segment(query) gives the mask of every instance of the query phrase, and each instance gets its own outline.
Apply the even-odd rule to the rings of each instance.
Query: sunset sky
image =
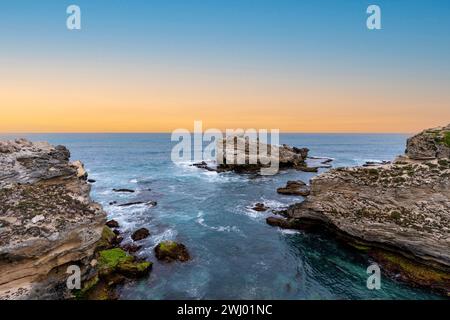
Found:
[[[166,132],[178,128],[192,129],[194,120],[202,120],[205,128],[277,128],[285,132],[415,132],[421,129],[450,123],[450,1],[442,0],[330,0],[326,1],[274,0],[137,0],[121,1],[82,0],[62,1],[47,0],[35,1],[3,1],[0,5],[0,132]],[[69,31],[66,27],[66,7],[71,4],[80,5],[82,14],[82,31]],[[382,11],[382,30],[371,31],[366,28],[366,9],[369,4],[378,4]]]

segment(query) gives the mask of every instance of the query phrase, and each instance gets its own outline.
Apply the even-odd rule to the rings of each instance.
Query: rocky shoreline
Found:
[[[384,273],[417,286],[430,288],[445,295],[450,295],[450,125],[448,126],[426,130],[408,140],[405,155],[398,157],[393,163],[349,168],[336,168],[312,178],[310,182],[310,194],[305,201],[293,205],[280,213],[285,217],[268,217],[267,224],[283,228],[301,229],[313,225],[318,225],[326,228],[355,247],[365,249],[373,259],[380,264]]]
[[[134,255],[141,249],[140,241],[149,237],[152,231],[140,227],[129,235],[131,241],[125,241],[118,222],[114,220],[106,221],[107,213],[90,198],[90,182],[81,161],[70,162],[70,154],[66,147],[20,140],[0,142],[0,268],[0,299],[116,299],[116,286],[128,280],[148,276],[153,264]],[[450,295],[450,126],[430,129],[408,139],[405,154],[391,162],[369,163],[360,167],[332,169],[316,176],[307,184],[299,180],[287,182],[286,186],[277,189],[278,194],[300,197],[305,200],[267,218],[267,223],[280,228],[309,230],[319,228],[330,231],[346,244],[369,255],[372,260],[380,264],[383,272],[389,276],[416,286],[428,288],[445,295]],[[317,167],[307,167],[308,149],[283,146],[279,147],[281,169],[289,168],[306,171],[317,171]],[[155,258],[167,263],[188,261],[192,258],[184,244],[164,240],[154,248]],[[224,158],[224,163],[213,169],[205,163],[193,164],[199,168],[218,172],[253,173],[267,165],[260,163],[249,165],[231,163]],[[70,291],[66,285],[68,266],[77,265],[81,269],[82,288]],[[155,201],[114,202],[109,204],[123,207],[135,205],[157,206]],[[258,212],[271,210],[263,203],[254,203],[252,209]],[[332,159],[313,159],[325,168]],[[133,189],[114,189],[113,192],[134,194]]]
[[[88,176],[81,161],[69,162],[70,152],[63,146],[52,146],[47,143],[38,142],[34,143],[24,139],[13,141],[0,141],[0,166],[2,170],[0,174],[0,299],[92,299],[97,300],[116,299],[116,286],[132,279],[145,276],[151,271],[152,262],[136,258],[133,254],[140,250],[139,242],[150,235],[150,231],[142,227],[129,236],[133,242],[122,245],[123,238],[118,222],[113,220],[106,221],[107,214],[100,205],[91,200]],[[185,246],[175,242],[162,242],[155,248],[156,258],[165,261],[188,261],[190,256]],[[69,269],[75,266],[80,269],[81,288],[68,288]],[[151,207],[158,204],[152,201],[127,203],[118,206],[128,206],[138,204],[144,204]],[[116,192],[132,192],[128,189],[117,189]]]

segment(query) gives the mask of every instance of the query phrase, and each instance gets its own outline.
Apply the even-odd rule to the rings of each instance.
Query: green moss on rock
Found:
[[[134,257],[130,255],[120,248],[113,248],[115,249],[104,250],[99,253],[99,257],[98,266],[100,274],[105,276],[114,272],[117,272],[126,276],[131,277],[139,277],[147,274],[151,269],[153,263],[145,261],[141,262],[135,261]]]
[[[86,299],[86,298],[88,294],[99,282],[100,281],[98,275],[97,275],[84,282],[83,288],[78,290],[73,290],[72,292],[76,299],[81,299],[79,300]]]
[[[450,294],[450,274],[440,270],[414,262],[397,254],[384,251],[380,251],[372,254],[372,256],[383,266],[383,270],[390,274],[394,274],[399,280],[425,287],[431,288],[445,294]]]
[[[450,148],[450,131],[444,133],[443,142],[446,146]]]
[[[111,248],[115,238],[116,240],[116,236],[114,233],[109,227],[105,226],[104,227],[102,231],[101,239],[98,241],[97,246],[97,250],[102,250]]]
[[[160,243],[155,247],[155,255],[159,260],[163,260],[169,262],[176,260],[184,262],[189,260],[190,256],[186,248],[183,244],[172,241],[164,241]]]

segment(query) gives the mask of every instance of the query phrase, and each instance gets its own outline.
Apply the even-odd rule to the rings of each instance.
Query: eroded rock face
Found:
[[[406,153],[409,158],[419,160],[423,160],[441,158],[450,158],[450,124],[445,127],[440,127],[426,130],[412,137],[407,140],[407,149]]]
[[[66,269],[68,265],[75,264],[81,266],[83,271],[87,268],[101,235],[106,216],[100,205],[92,202],[89,195],[90,187],[86,181],[87,175],[81,162],[69,163],[70,152],[63,146],[54,147],[47,143],[34,143],[22,139],[0,143],[0,299],[13,299],[43,297],[55,287],[66,281]],[[48,298],[64,298],[60,296],[48,296]]]
[[[449,127],[428,130],[408,140],[406,156],[400,157],[393,163],[372,167],[338,168],[316,176],[311,181],[311,191],[309,196],[304,202],[291,206],[286,213],[289,223],[280,223],[278,220],[277,225],[297,225],[304,221],[317,221],[345,235],[400,254],[408,258],[444,272],[448,277],[442,279],[441,283],[432,285],[450,293],[450,160],[445,146],[433,153],[428,151],[435,150],[436,140],[428,138],[431,131],[439,137],[445,136]],[[430,160],[417,160],[425,155],[430,156]]]

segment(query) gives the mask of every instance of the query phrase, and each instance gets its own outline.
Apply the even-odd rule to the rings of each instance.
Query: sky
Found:
[[[450,123],[450,1],[444,0],[188,0],[58,0],[0,1],[0,132],[169,132],[178,128],[192,129],[194,120],[203,120],[203,128],[254,128],[279,129],[284,132],[416,132],[422,129]],[[368,30],[366,26],[367,8],[371,3],[381,7],[382,30]],[[81,8],[81,30],[68,30],[66,26],[66,8],[73,3]]]

